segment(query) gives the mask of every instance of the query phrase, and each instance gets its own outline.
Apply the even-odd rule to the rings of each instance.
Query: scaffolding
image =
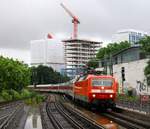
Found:
[[[72,73],[76,74],[72,76],[74,76],[80,74],[80,69],[82,69],[87,63],[90,59],[95,58],[97,50],[101,47],[102,42],[91,41],[89,40],[73,39],[69,39],[67,40],[63,40],[65,48],[65,58],[66,70],[69,69],[75,70],[76,71]]]

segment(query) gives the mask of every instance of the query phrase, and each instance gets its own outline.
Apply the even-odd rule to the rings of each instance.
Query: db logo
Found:
[[[141,97],[141,101],[148,101],[149,100],[149,96],[147,95],[142,95]]]

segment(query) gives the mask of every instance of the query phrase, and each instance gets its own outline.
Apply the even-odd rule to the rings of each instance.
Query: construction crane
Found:
[[[72,20],[73,25],[74,23],[73,32],[73,38],[77,38],[78,25],[80,22],[78,18],[76,17],[78,16],[73,15],[73,13],[67,8],[66,7],[63,3],[60,4],[64,9],[73,19]]]

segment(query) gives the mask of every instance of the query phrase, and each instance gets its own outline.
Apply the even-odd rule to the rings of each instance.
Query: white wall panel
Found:
[[[144,69],[147,64],[147,61],[149,60],[145,59],[144,60],[140,60],[127,63],[118,64],[113,66],[113,72],[115,79],[116,77],[119,82],[120,88],[122,87],[122,82],[121,67],[124,67],[125,69],[125,79],[126,79],[124,83],[124,89],[126,89],[130,87],[134,88],[136,89],[138,93],[140,93],[139,88],[139,84],[136,82],[139,81],[145,84],[147,83],[143,80],[145,79],[144,73]],[[146,90],[148,89],[146,89],[142,91],[142,93],[147,92]],[[148,91],[150,92],[150,88]]]

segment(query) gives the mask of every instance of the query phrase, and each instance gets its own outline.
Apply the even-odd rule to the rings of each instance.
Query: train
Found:
[[[88,106],[94,105],[103,107],[107,108],[111,108],[115,107],[115,104],[118,87],[118,83],[116,79],[112,76],[106,75],[99,75],[87,74],[89,75],[82,76],[78,76],[68,82],[64,83],[56,84],[40,85],[36,85],[34,88],[35,91],[42,91],[59,93],[63,94],[74,101]]]

